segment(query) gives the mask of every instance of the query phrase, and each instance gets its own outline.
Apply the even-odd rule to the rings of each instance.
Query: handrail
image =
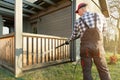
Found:
[[[13,37],[14,35],[14,33],[9,33],[11,34],[8,34],[0,36],[0,39],[4,38]]]
[[[48,35],[39,34],[35,34],[27,33],[23,33],[23,36],[36,37],[41,37],[48,38],[61,39],[68,39],[64,37],[60,37]]]

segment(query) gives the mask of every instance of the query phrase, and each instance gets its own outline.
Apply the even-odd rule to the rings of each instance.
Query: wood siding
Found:
[[[67,7],[66,7],[62,9],[57,11],[44,16],[40,17],[40,19],[37,23],[37,27],[38,29],[37,30],[38,34],[42,34],[51,35],[63,37],[70,37],[71,36],[72,28],[72,11],[71,6]]]
[[[14,35],[12,34],[8,34],[10,35],[7,35],[0,37],[0,65],[4,66],[12,70],[14,70],[15,61],[14,56]]]

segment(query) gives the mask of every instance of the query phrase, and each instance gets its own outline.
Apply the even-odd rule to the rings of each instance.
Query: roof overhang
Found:
[[[27,0],[23,0],[23,17],[29,17],[30,18],[32,16],[38,15],[38,13],[42,12],[42,15],[44,12],[44,14],[48,13],[49,10],[53,8],[57,8],[58,10],[59,6],[61,9],[61,5],[62,3],[60,2],[64,2],[65,3],[69,1],[70,2],[69,0],[35,0],[35,2],[34,3],[30,2]],[[15,2],[14,0],[0,0],[0,15],[3,15],[4,16],[13,18],[15,13],[14,11],[15,9],[14,10]]]
[[[57,4],[56,6],[50,6],[49,9],[48,7],[46,11],[41,11],[37,13],[37,14],[30,17],[31,21],[32,20],[36,18],[38,18],[42,16],[46,15],[50,13],[61,9],[66,7],[71,6],[71,1],[69,0],[60,0]],[[48,0],[46,0],[46,1],[47,1]]]
[[[102,13],[103,13],[105,17],[109,17],[109,11],[108,7],[107,2],[106,0],[99,0],[100,5]]]

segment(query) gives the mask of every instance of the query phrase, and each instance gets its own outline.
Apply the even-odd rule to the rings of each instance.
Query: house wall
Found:
[[[63,8],[59,10],[46,15],[38,18],[30,22],[29,20],[25,18],[23,21],[23,32],[35,33],[33,31],[33,27],[36,27],[37,29],[37,34],[53,35],[55,36],[64,37],[68,37],[68,39],[71,35],[72,29],[72,10],[70,5],[69,7]]]
[[[29,20],[25,18],[23,20],[23,32],[33,33],[32,32],[32,28]]]
[[[71,6],[64,8],[60,10],[54,12],[44,16],[40,17],[39,21],[37,23],[37,30],[38,34],[42,34],[51,35],[62,37],[70,37],[72,29],[72,23],[71,25],[72,21],[72,17]]]

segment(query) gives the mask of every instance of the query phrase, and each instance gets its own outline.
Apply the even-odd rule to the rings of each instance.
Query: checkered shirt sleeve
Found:
[[[74,25],[74,29],[71,36],[70,40],[71,40],[79,36],[81,38],[82,37],[84,33],[87,28],[87,26],[86,28],[83,22],[82,22],[80,18],[77,20],[76,21]],[[86,12],[81,18],[84,20],[89,27],[90,28],[94,28],[95,27],[94,24],[95,24],[94,17],[94,13]],[[105,31],[107,24],[106,25],[106,20],[103,15],[99,14],[97,14],[97,25],[98,29],[102,32]]]

